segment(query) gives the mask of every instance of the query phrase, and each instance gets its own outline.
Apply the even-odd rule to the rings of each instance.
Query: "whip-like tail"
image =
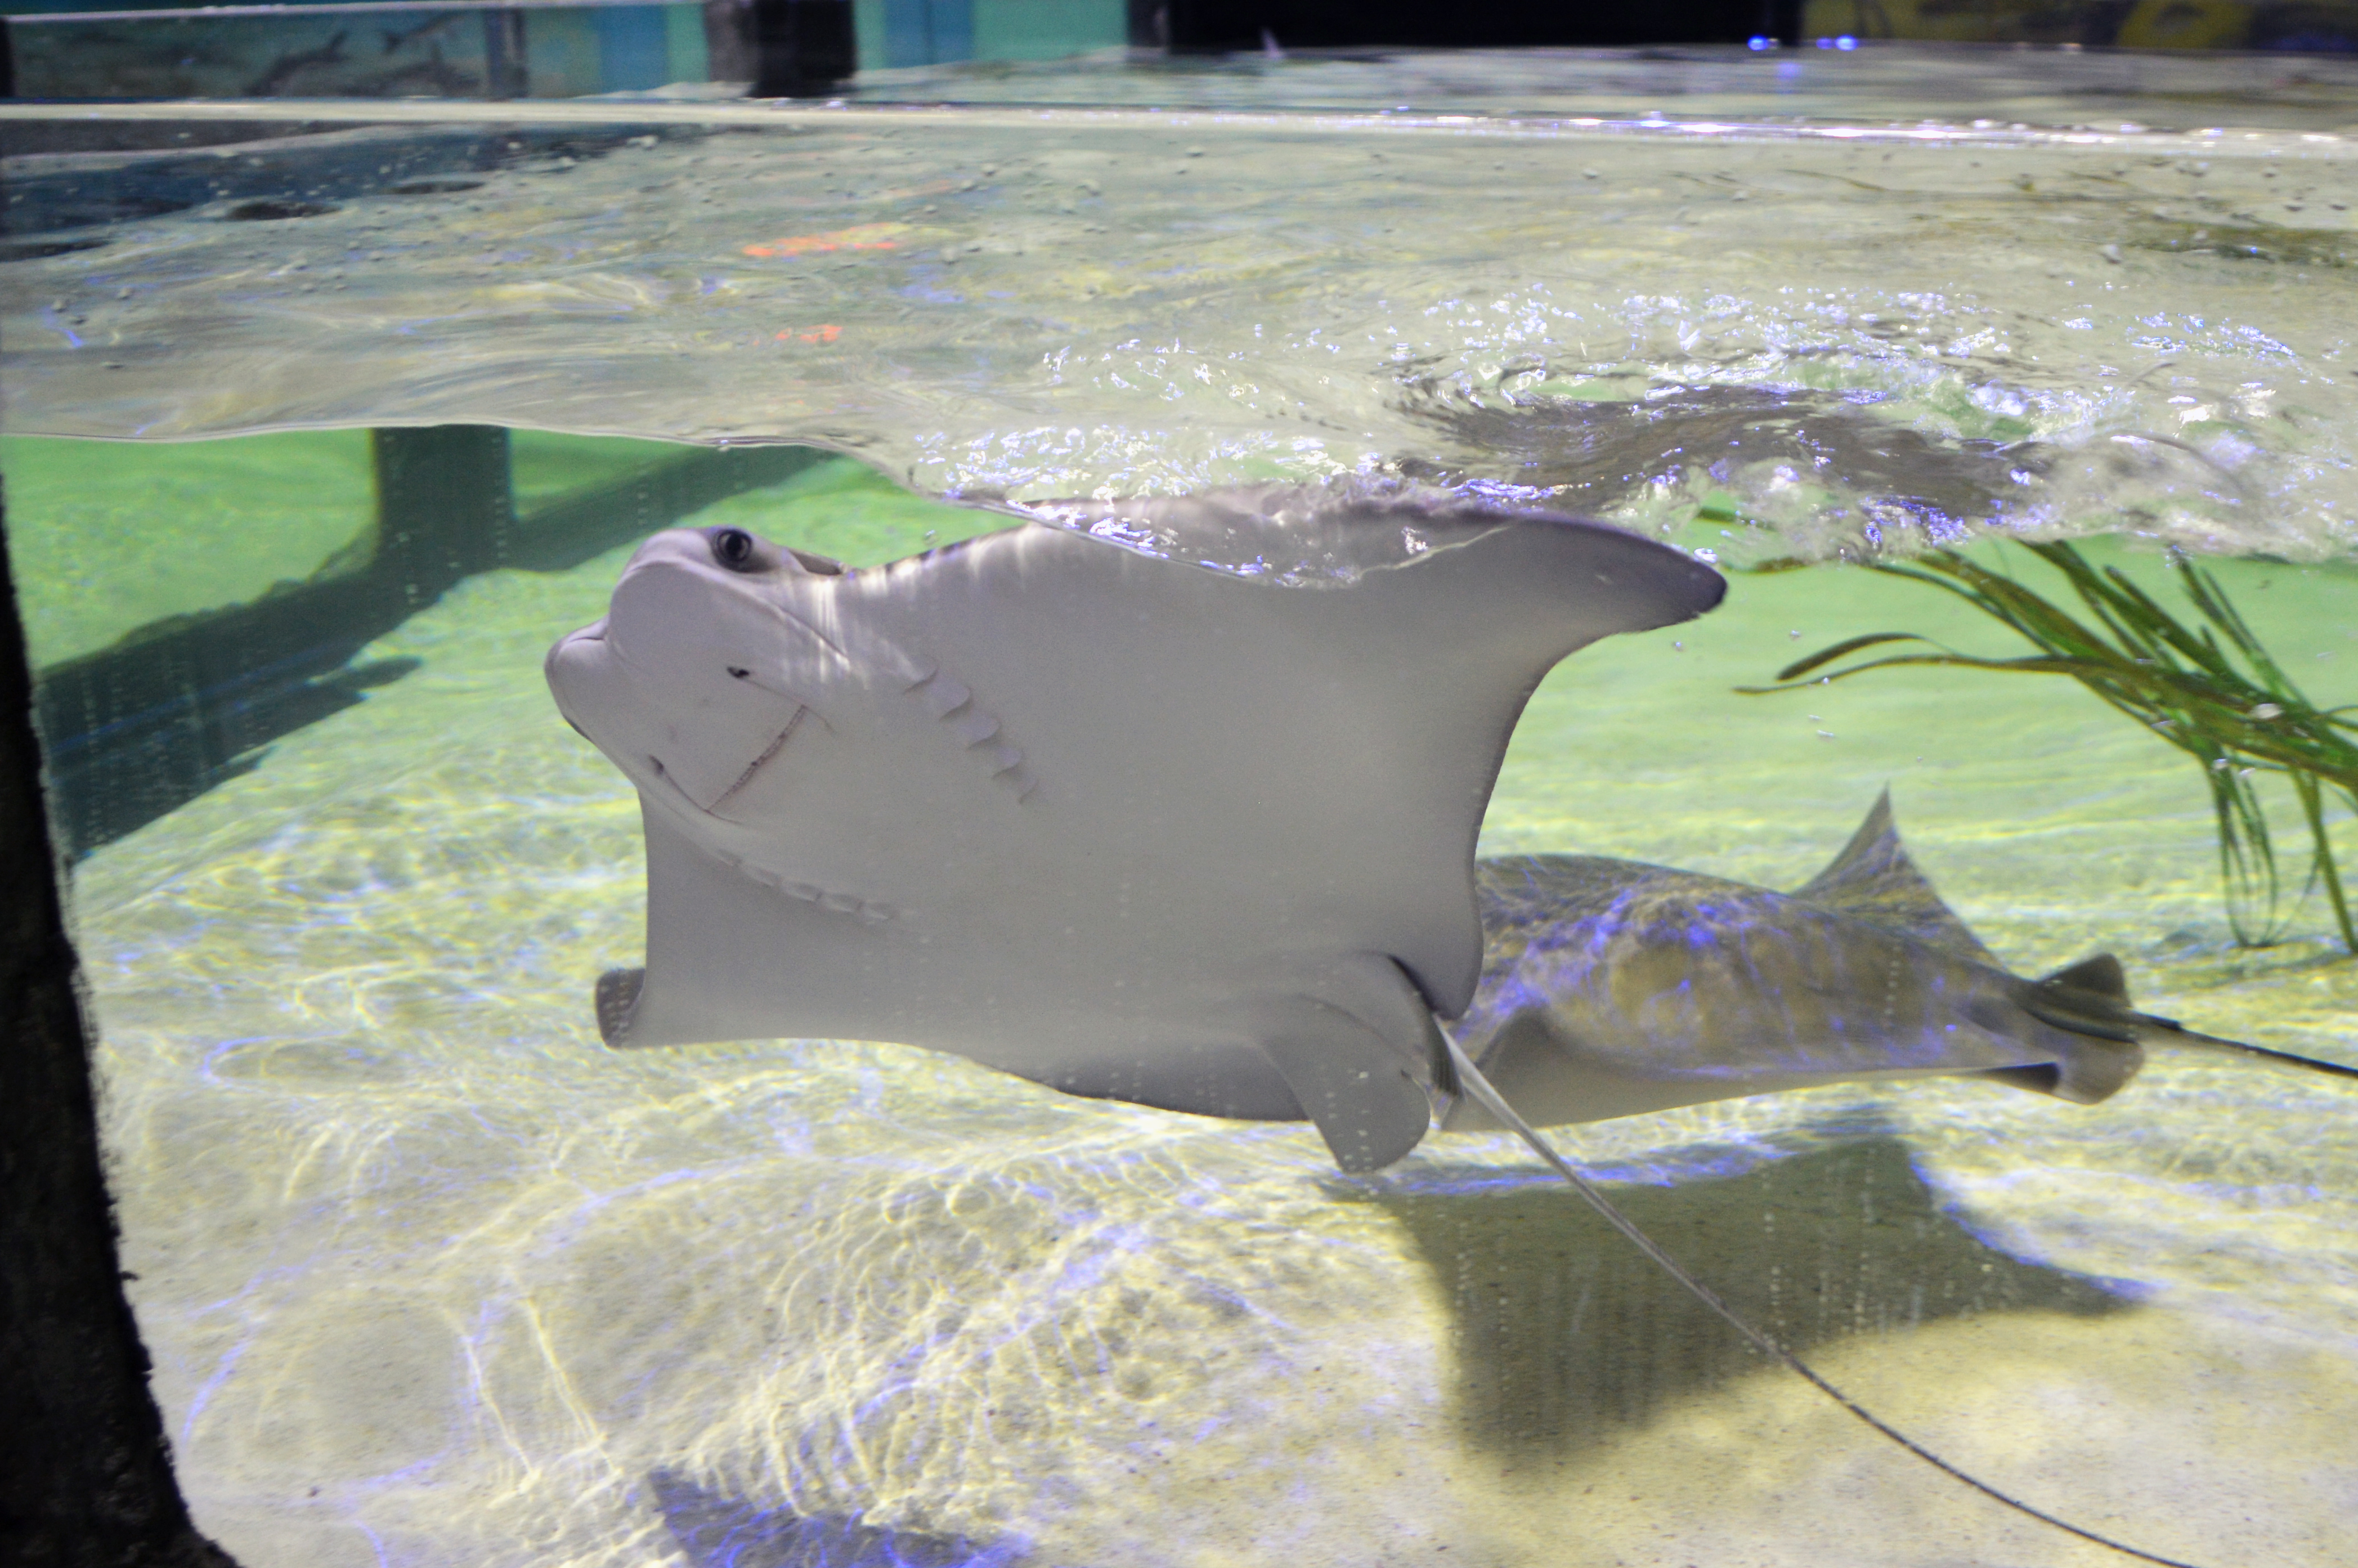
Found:
[[[1599,1189],[1571,1166],[1495,1089],[1444,1025],[1440,1032],[1457,1086],[1469,1094],[1502,1125],[1510,1129],[1603,1218],[1691,1294],[1729,1325],[1760,1353],[1785,1366],[1871,1429],[1931,1466],[1996,1502],[2050,1527],[2128,1557],[2163,1568],[2197,1568],[2194,1564],[2140,1549],[2067,1521],[1983,1481],[1907,1436],[1859,1403],[1763,1331],[1751,1325],[1622,1214]],[[2193,1040],[2269,1056],[2284,1054],[2194,1034]],[[2286,1057],[2293,1063],[2356,1076],[2353,1070],[2299,1057]],[[2167,1022],[2136,1017],[2157,1029]],[[2181,1036],[2189,1033],[2172,1023],[2166,1026]]]

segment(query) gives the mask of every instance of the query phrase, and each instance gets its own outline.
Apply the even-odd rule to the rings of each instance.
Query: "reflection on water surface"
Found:
[[[335,191],[330,211],[277,223],[225,222],[232,185],[188,153],[27,160],[36,211],[110,194],[124,216],[70,231],[109,243],[13,266],[16,427],[33,433],[175,437],[299,425],[481,421],[711,441],[804,438],[854,452],[924,490],[1033,498],[1436,467],[1529,496],[1561,487],[1484,440],[1490,419],[1554,427],[1556,446],[1604,448],[1562,499],[1657,530],[1710,503],[1813,555],[1971,524],[2151,533],[2195,546],[2321,557],[2348,547],[2351,147],[2336,131],[2142,128],[2120,117],[2087,131],[1569,116],[1478,96],[1377,114],[1276,113],[1266,84],[1230,109],[782,108],[655,102],[635,122],[504,124],[467,104],[410,110],[422,123],[338,129],[295,118],[240,176]],[[1620,451],[1630,410],[1726,397],[1848,411],[1849,441],[1738,447],[1663,440]],[[1946,453],[2023,458],[1977,480],[1969,507],[1896,498],[1885,472],[1838,460],[1913,443]],[[1208,101],[1195,76],[1113,76]],[[131,211],[151,185],[184,205],[147,219]],[[468,189],[401,195],[457,168]]]

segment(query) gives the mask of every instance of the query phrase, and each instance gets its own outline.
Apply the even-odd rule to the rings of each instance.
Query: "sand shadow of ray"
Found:
[[[1372,1199],[1399,1217],[1449,1303],[1458,1411],[1468,1443],[1506,1455],[1567,1454],[1645,1422],[1667,1402],[1767,1368],[1738,1336],[1553,1180],[1498,1190],[1496,1168],[1426,1166],[1416,1184],[1377,1194]],[[2110,1314],[2132,1305],[2132,1287],[2027,1261],[1986,1244],[1941,1206],[1898,1140],[1879,1139],[1776,1161],[1742,1174],[1660,1186],[1613,1184],[1606,1190],[1625,1214],[1754,1324],[1801,1355],[1846,1336],[1903,1331],[1921,1324],[1998,1313]]]

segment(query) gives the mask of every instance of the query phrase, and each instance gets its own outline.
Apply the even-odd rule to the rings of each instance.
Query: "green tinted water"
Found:
[[[788,1043],[617,1054],[596,1043],[588,980],[638,954],[642,876],[635,805],[622,779],[550,712],[537,662],[551,634],[599,613],[623,553],[562,573],[478,576],[367,653],[418,670],[276,746],[264,764],[81,863],[73,903],[94,994],[128,1267],[186,1477],[205,1525],[249,1562],[644,1563],[731,1530],[860,1515],[917,1561],[1208,1563],[1346,1562],[1833,1563],[2096,1563],[2101,1556],[1957,1492],[1739,1350],[1498,1139],[1442,1134],[1394,1172],[1343,1180],[1309,1128],[1233,1125],[1058,1096],[940,1055],[887,1045]],[[2358,1133],[2338,1085],[2164,1052],[2126,1093],[2087,1109],[1981,1084],[1831,1089],[1568,1130],[1562,1141],[1692,1266],[1890,1418],[1987,1476],[2081,1521],[2200,1562],[2331,1562],[2350,1518],[2327,1466],[2358,1403]],[[1519,730],[1485,828],[1484,849],[1622,854],[1790,887],[1813,873],[1887,783],[1918,859],[1977,931],[2023,972],[2118,950],[2141,1004],[2263,1044],[2345,1058],[2357,981],[2305,905],[2286,947],[2247,953],[2226,941],[2203,795],[2189,763],[2068,686],[1944,671],[1759,698],[1732,693],[1822,639],[1899,625],[2000,652],[2004,638],[1926,591],[1851,568],[1736,578],[1728,605],[1699,623],[1588,649],[1548,679]],[[861,561],[1002,518],[920,503],[839,462],[704,514]],[[2335,570],[2227,563],[2228,583],[2327,696],[2358,656]],[[323,442],[172,450],[297,490]],[[34,581],[27,610],[70,628],[74,594]],[[136,510],[129,480],[84,514]],[[18,445],[10,480],[58,454]]]
[[[308,579],[344,551],[365,549],[376,506],[369,437],[363,429],[266,435],[228,443],[102,446],[35,438],[0,438],[0,470],[7,480],[11,558],[29,589],[22,598],[28,643],[37,668],[91,654],[156,621],[253,600],[277,585]],[[823,536],[808,546],[856,565],[891,560],[1005,519],[922,501],[858,464],[837,459],[770,491],[720,503],[711,520],[751,526],[768,520],[778,508],[826,497],[825,520],[805,524]],[[654,470],[678,449],[627,438],[579,437],[527,430],[511,436],[514,501],[520,512],[578,490]]]

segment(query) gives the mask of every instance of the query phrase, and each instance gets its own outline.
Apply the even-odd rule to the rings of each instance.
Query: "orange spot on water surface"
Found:
[[[832,342],[838,340],[841,333],[841,328],[835,324],[824,324],[812,330],[797,333],[792,329],[778,332],[775,336],[777,341],[785,341],[797,336],[805,342]]]
[[[880,250],[895,248],[895,241],[891,237],[906,230],[906,223],[880,222],[820,233],[792,236],[742,247],[745,255],[762,259],[790,257],[847,250]]]

